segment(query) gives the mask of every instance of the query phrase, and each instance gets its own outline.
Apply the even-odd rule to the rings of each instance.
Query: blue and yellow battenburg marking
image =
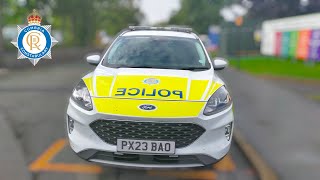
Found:
[[[214,82],[210,83],[210,80],[194,80],[188,81],[189,78],[161,76],[150,76],[122,75],[115,76],[97,76],[94,78],[88,77],[83,79],[93,97],[93,101],[98,112],[102,113],[118,115],[161,118],[164,117],[197,117],[205,105],[207,98],[215,92],[222,85]],[[141,104],[151,104],[157,107],[157,111],[143,111],[138,108]],[[160,80],[160,83],[156,84],[147,84],[143,82],[147,78],[155,78]],[[141,99],[145,99],[142,102]]]

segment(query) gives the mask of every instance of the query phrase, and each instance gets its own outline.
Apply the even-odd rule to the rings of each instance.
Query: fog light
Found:
[[[74,120],[70,117],[68,117],[67,126],[68,126],[68,130],[69,134],[71,134],[74,128]]]
[[[230,123],[229,124],[225,126],[225,136],[229,142],[230,138],[231,140],[232,133],[232,122]]]

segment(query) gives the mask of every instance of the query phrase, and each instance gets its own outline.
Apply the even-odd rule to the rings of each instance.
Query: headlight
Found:
[[[222,86],[212,95],[208,101],[206,106],[204,110],[204,115],[208,116],[219,112],[224,110],[230,106],[232,102],[229,94],[225,87],[226,86]]]
[[[80,107],[84,108],[84,109],[89,111],[93,109],[93,107],[91,99],[90,94],[83,80],[82,79],[74,89],[72,94],[72,98]]]

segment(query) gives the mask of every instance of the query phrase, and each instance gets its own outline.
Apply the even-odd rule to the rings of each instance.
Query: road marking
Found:
[[[29,168],[32,171],[36,171],[47,165],[50,160],[60,151],[61,151],[65,144],[66,143],[64,139],[59,139],[61,140],[58,140],[46,150],[43,154],[39,156],[39,158],[30,165]]]
[[[308,98],[313,100],[317,100],[320,101],[320,95],[311,95],[309,94],[305,96]]]
[[[182,172],[176,171],[158,171],[154,170],[148,171],[148,175],[155,176],[161,176],[179,178],[184,179],[188,179],[207,180],[213,180],[217,179],[217,174],[213,171],[215,170],[223,172],[233,172],[236,168],[236,166],[231,156],[232,155],[228,155],[222,159],[219,163],[212,165],[213,170],[190,170]]]
[[[82,173],[97,174],[102,173],[102,169],[100,166],[94,165],[84,164],[68,163],[50,163],[51,160],[65,147],[67,143],[66,139],[59,139],[54,143],[42,154],[38,157],[38,159],[33,162],[29,165],[29,170],[33,172],[48,171],[60,172],[75,173]]]
[[[210,170],[204,170],[198,171],[194,170],[184,171],[162,171],[150,170],[152,171],[148,171],[148,175],[155,176],[171,177],[183,179],[188,179],[207,180],[215,180],[217,179],[217,175],[214,171]]]
[[[3,75],[8,74],[9,70],[5,68],[0,68],[0,75]]]
[[[231,156],[229,154],[225,156],[221,161],[216,164],[213,165],[213,168],[219,171],[226,172],[231,172],[235,170],[236,168],[235,164]]]
[[[234,133],[235,142],[237,143],[244,154],[249,161],[255,169],[258,174],[260,180],[277,180],[279,179],[277,175],[273,169],[269,166],[255,149],[248,143],[244,137],[239,131],[235,130]]]

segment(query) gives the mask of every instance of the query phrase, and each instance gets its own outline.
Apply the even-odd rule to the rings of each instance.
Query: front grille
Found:
[[[117,145],[117,139],[127,139],[150,140],[175,141],[176,148],[180,148],[185,147],[191,144],[205,132],[205,129],[198,125],[190,123],[166,123],[144,122],[128,121],[106,120],[98,120],[91,123],[90,126],[95,133],[105,142],[113,145]]]

